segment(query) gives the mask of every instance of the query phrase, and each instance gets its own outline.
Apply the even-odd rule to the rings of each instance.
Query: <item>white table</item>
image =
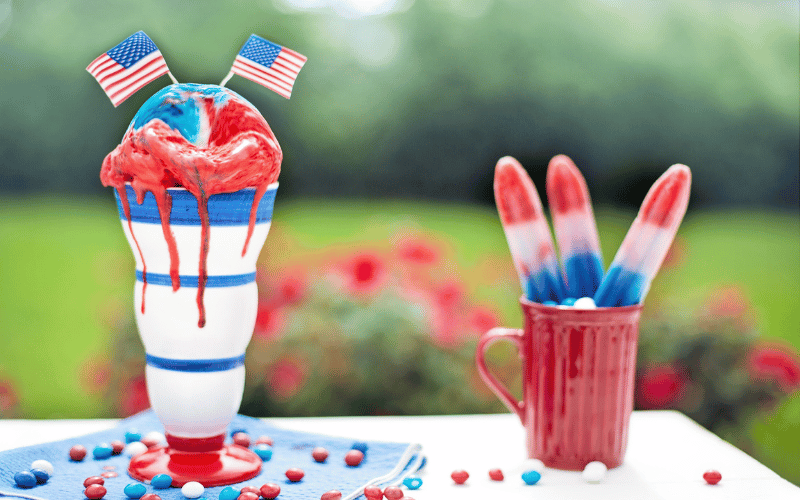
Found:
[[[631,423],[628,451],[623,465],[610,471],[601,484],[586,484],[579,473],[546,469],[539,484],[527,487],[519,478],[524,457],[523,430],[517,418],[509,414],[491,415],[398,417],[343,417],[270,419],[272,423],[290,429],[368,440],[421,442],[429,463],[421,476],[425,483],[419,490],[406,492],[416,500],[468,499],[609,500],[691,500],[695,499],[800,500],[800,490],[746,454],[718,438],[678,412],[666,411],[634,412]],[[64,439],[111,428],[117,423],[113,420],[60,420],[54,421],[0,420],[0,450]],[[723,480],[716,486],[706,485],[702,478],[703,471],[714,468],[722,473]],[[456,486],[450,478],[450,473],[457,469],[467,470],[471,476],[465,485]],[[492,468],[501,468],[506,476],[503,482],[490,481],[487,471]]]

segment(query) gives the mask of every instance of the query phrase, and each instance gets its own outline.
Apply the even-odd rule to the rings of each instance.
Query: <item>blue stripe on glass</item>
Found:
[[[244,364],[245,355],[228,358],[210,359],[176,359],[164,358],[146,354],[146,363],[150,366],[166,370],[185,372],[214,372],[231,370]]]
[[[248,188],[231,193],[223,193],[214,195],[209,198],[208,205],[209,222],[211,226],[248,226],[250,213],[255,193],[255,188]],[[170,215],[170,225],[185,226],[200,226],[201,222],[198,210],[197,200],[193,194],[183,189],[170,189],[168,192],[172,199],[172,209]],[[147,191],[142,204],[138,204],[135,192],[130,185],[126,185],[126,192],[130,208],[132,222],[155,224],[162,224],[155,198],[151,192]],[[263,223],[271,221],[277,186],[273,186],[263,196],[257,209],[256,224]],[[126,220],[119,198],[118,190],[114,190],[117,201],[119,215],[122,220]]]
[[[256,276],[256,272],[237,275],[216,275],[207,277],[206,288],[219,288],[239,286],[255,282]],[[162,274],[147,272],[147,283],[153,285],[172,286],[171,276],[167,274]],[[179,275],[180,287],[194,288],[198,287],[198,275]],[[136,269],[136,280],[140,282],[144,282],[144,277],[142,271]]]

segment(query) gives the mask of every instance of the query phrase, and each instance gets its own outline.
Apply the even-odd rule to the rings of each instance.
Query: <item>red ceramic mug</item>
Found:
[[[517,414],[526,430],[526,447],[529,458],[538,458],[548,467],[567,470],[582,470],[590,461],[601,461],[610,469],[621,464],[627,444],[628,424],[633,405],[634,379],[641,305],[608,308],[580,309],[544,305],[531,302],[524,298],[520,299],[524,317],[524,329],[495,328],[483,334],[477,345],[476,362],[481,377],[510,410]],[[522,359],[523,401],[519,401],[491,374],[483,358],[489,346],[499,340],[511,341],[516,344]]]

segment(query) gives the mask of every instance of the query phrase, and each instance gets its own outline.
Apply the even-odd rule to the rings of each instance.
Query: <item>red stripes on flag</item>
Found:
[[[113,105],[117,106],[141,88],[169,71],[161,52],[157,50],[149,54],[133,65],[126,68],[116,62],[105,53],[94,60],[86,69],[96,79],[110,99]]]
[[[268,88],[288,99],[291,95],[294,83],[307,58],[304,56],[287,48],[283,48],[269,68],[237,54],[231,70],[232,72]]]

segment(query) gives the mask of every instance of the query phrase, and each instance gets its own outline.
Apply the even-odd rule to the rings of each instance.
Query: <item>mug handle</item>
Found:
[[[495,342],[499,340],[509,341],[514,342],[521,356],[523,352],[523,330],[498,327],[492,329],[481,335],[476,348],[476,362],[477,368],[481,377],[488,386],[512,412],[516,413],[524,425],[524,409],[525,405],[524,401],[518,401],[510,392],[489,370],[485,361],[485,354],[489,347]]]

